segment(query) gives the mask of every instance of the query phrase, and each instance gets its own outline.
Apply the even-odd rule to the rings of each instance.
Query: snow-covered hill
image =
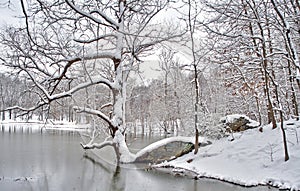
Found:
[[[198,177],[202,177],[215,178],[221,180],[246,186],[265,185],[271,185],[281,188],[285,188],[293,190],[300,190],[300,145],[299,141],[300,127],[300,122],[290,121],[285,123],[288,142],[288,146],[290,158],[286,163],[284,160],[284,153],[282,140],[282,136],[280,128],[272,130],[270,125],[263,127],[263,132],[261,132],[257,129],[253,129],[240,133],[234,134],[235,140],[233,141],[229,141],[225,138],[220,140],[214,141],[212,145],[207,146],[200,149],[197,155],[190,153],[178,159],[155,166],[158,167],[171,167],[171,169],[176,170],[180,169],[183,171],[196,173]]]

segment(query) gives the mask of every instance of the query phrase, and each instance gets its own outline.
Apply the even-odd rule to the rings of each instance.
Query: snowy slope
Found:
[[[287,137],[289,141],[288,145],[290,157],[290,161],[284,162],[284,155],[281,132],[279,128],[272,130],[270,126],[265,126],[262,133],[255,129],[249,130],[242,133],[234,134],[236,140],[232,141],[229,141],[225,138],[220,140],[214,141],[212,145],[200,148],[198,155],[191,153],[175,160],[158,165],[156,167],[170,166],[179,169],[184,169],[195,172],[200,177],[216,178],[222,180],[246,186],[265,185],[270,185],[282,188],[288,188],[292,190],[300,190],[300,143],[297,142],[296,131],[300,138],[300,123],[294,121],[295,125],[287,125]],[[192,162],[186,162],[193,158]]]

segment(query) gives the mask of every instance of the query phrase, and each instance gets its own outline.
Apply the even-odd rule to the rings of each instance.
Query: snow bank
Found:
[[[287,130],[287,137],[289,141],[288,145],[290,157],[290,161],[284,162],[284,155],[282,139],[280,128],[272,130],[272,126],[265,126],[263,133],[260,132],[256,129],[247,130],[239,135],[234,141],[230,142],[225,138],[214,142],[211,146],[201,147],[197,155],[190,153],[175,160],[154,166],[155,168],[168,167],[172,167],[175,169],[183,169],[195,172],[200,177],[213,178],[245,186],[270,185],[278,187],[283,189],[300,190],[300,143],[297,142],[297,134],[300,134],[300,122],[296,122],[292,121],[293,125],[286,126]]]

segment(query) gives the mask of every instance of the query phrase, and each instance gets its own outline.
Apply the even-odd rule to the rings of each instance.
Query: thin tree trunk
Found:
[[[5,111],[2,111],[2,120],[5,120]]]
[[[259,22],[259,24],[260,32],[263,39],[262,46],[262,64],[264,76],[265,84],[265,89],[267,97],[268,118],[268,123],[272,123],[273,130],[274,129],[278,126],[276,126],[276,121],[273,106],[271,99],[270,90],[269,78],[268,71],[268,62],[267,55],[266,44],[263,29]]]
[[[262,119],[261,112],[260,108],[259,99],[256,95],[255,97],[257,110],[258,115],[259,125],[263,124],[262,123]]]
[[[193,64],[194,75],[195,91],[195,102],[194,109],[195,115],[194,113],[195,123],[195,141],[194,148],[195,146],[194,154],[197,154],[198,152],[199,146],[199,142],[198,138],[199,134],[198,128],[199,124],[198,118],[199,94],[199,90],[198,77],[198,73],[196,61],[195,45],[194,40],[194,27],[192,23],[192,15],[191,10],[192,6],[191,4],[191,0],[188,1],[189,5],[188,20],[190,36],[192,45]]]
[[[298,106],[297,97],[294,86],[294,77],[293,79],[291,68],[290,62],[288,59],[288,72],[289,76],[290,88],[291,94],[292,108],[293,114],[296,118],[296,120],[299,120],[299,115]]]
[[[289,156],[287,144],[286,134],[284,129],[283,116],[282,111],[280,112],[281,124],[281,129],[283,138],[284,150],[285,161],[288,161],[289,160]]]
[[[273,84],[275,88],[275,93],[276,101],[278,105],[280,118],[281,123],[280,127],[282,132],[283,139],[284,151],[285,161],[288,161],[289,160],[289,156],[287,144],[286,134],[284,128],[284,121],[283,112],[282,108],[283,109],[281,105],[283,105],[280,102],[278,88],[277,82],[276,84],[275,79],[270,76],[270,80],[271,79]]]
[[[12,118],[12,110],[9,110],[9,120],[13,119]]]

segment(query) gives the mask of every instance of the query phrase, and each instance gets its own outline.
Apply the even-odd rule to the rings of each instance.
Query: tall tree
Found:
[[[132,155],[129,151],[124,139],[125,125],[125,114],[126,84],[130,71],[139,63],[144,52],[150,50],[155,45],[182,36],[175,27],[160,25],[159,20],[155,20],[156,16],[170,4],[170,0],[138,1],[127,1],[123,0],[113,1],[99,1],[91,0],[76,3],[70,0],[48,1],[28,1],[26,7],[25,0],[20,0],[25,18],[26,27],[24,29],[8,28],[5,33],[1,33],[1,40],[6,49],[6,54],[1,56],[2,63],[20,74],[26,76],[33,82],[36,94],[40,97],[36,104],[29,108],[25,108],[17,105],[9,109],[17,109],[24,112],[30,112],[63,98],[75,96],[79,92],[93,86],[101,85],[109,90],[112,97],[111,102],[92,108],[80,103],[73,107],[76,111],[94,115],[107,122],[112,141],[106,141],[100,144],[94,142],[94,136],[88,144],[82,144],[84,149],[99,148],[111,145],[115,150],[118,160],[122,162],[128,162],[132,160]],[[103,68],[108,66],[103,63],[109,63],[110,75],[103,75]],[[108,107],[112,110],[107,114],[101,110]],[[72,82],[72,87],[68,88],[62,85]],[[77,68],[82,68],[81,73]]]
[[[190,49],[191,61],[191,67],[193,75],[194,90],[195,94],[194,113],[194,118],[195,140],[195,149],[194,153],[197,154],[199,145],[198,139],[199,135],[200,121],[201,120],[205,120],[205,116],[201,119],[200,118],[200,114],[204,114],[207,112],[207,108],[204,104],[204,102],[201,91],[204,90],[200,86],[199,80],[203,75],[203,71],[205,66],[202,62],[205,55],[210,51],[209,47],[204,48],[201,46],[200,33],[197,22],[201,13],[201,8],[198,1],[192,1],[188,0],[187,2],[184,1],[182,2],[187,4],[187,10],[188,8],[187,14],[184,14],[189,34],[188,47]]]

